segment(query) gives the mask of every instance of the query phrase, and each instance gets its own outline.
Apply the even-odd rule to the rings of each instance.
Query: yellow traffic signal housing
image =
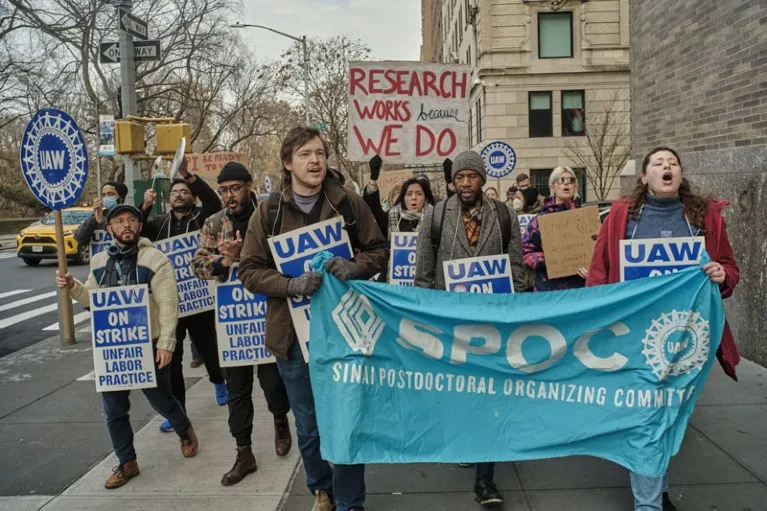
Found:
[[[156,124],[156,154],[174,154],[183,136],[187,141],[185,153],[192,153],[191,134],[191,126],[187,123],[178,123],[174,124]]]
[[[145,149],[144,134],[144,126],[139,123],[122,120],[117,120],[115,126],[115,136],[116,152],[122,154],[128,154],[143,153]]]

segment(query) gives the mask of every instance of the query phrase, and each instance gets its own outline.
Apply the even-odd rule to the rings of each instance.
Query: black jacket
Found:
[[[202,202],[202,208],[196,208],[178,220],[172,210],[161,216],[157,215],[149,218],[151,208],[142,211],[144,215],[141,236],[153,241],[161,240],[195,231],[201,230],[206,219],[222,209],[222,204],[218,195],[199,175],[194,182],[187,182],[190,189]]]

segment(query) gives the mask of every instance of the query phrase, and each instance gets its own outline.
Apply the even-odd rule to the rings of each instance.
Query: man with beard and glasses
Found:
[[[193,271],[199,278],[224,281],[234,263],[238,263],[249,220],[256,209],[257,199],[252,190],[252,176],[244,166],[237,162],[228,162],[217,176],[218,191],[224,202],[225,208],[207,219],[202,228],[198,250],[191,263]],[[221,481],[224,486],[238,483],[248,474],[257,470],[256,460],[251,448],[254,411],[252,396],[254,377],[254,366],[227,367],[225,373],[229,396],[228,402],[230,431],[236,442],[236,460],[231,470],[225,473]],[[275,441],[275,452],[282,458],[290,452],[292,442],[287,415],[290,409],[285,387],[275,364],[263,364],[257,366],[256,372],[270,412],[274,415]]]
[[[486,180],[486,172],[482,157],[475,151],[464,151],[454,159],[452,169],[452,180],[455,190],[455,195],[439,203],[431,210],[426,212],[420,226],[417,247],[415,286],[445,290],[443,261],[504,254],[509,255],[515,292],[524,292],[524,267],[522,259],[521,231],[516,213],[502,202],[484,196],[482,188]],[[493,480],[495,462],[476,463],[476,476],[473,496],[483,506],[500,506],[504,501]],[[433,239],[433,223],[441,221],[439,239]]]
[[[83,284],[68,273],[63,276],[57,271],[56,280],[57,287],[68,289],[71,297],[87,308],[90,304],[90,291],[96,289],[147,284],[150,290],[149,301],[151,332],[158,337],[152,340],[155,353],[157,387],[141,389],[154,410],[168,420],[180,439],[183,457],[189,458],[196,455],[198,448],[198,439],[184,409],[174,395],[171,388],[169,366],[172,360],[176,341],[175,332],[178,310],[178,299],[174,269],[169,259],[152,245],[151,241],[138,237],[142,227],[140,210],[132,206],[123,204],[113,207],[107,214],[107,229],[113,238],[112,244],[104,251],[94,256],[87,281]],[[130,390],[102,392],[104,412],[112,444],[119,463],[105,483],[107,490],[120,487],[139,474],[129,417],[130,403]]]
[[[164,215],[149,216],[157,197],[156,191],[150,189],[145,192],[141,208],[144,218],[141,234],[152,242],[199,231],[208,217],[221,210],[221,200],[209,185],[202,179],[188,171],[188,162],[184,158],[179,169],[180,178],[176,178],[171,182],[170,197],[171,211]],[[215,322],[215,310],[210,310],[179,318],[176,330],[176,347],[170,370],[172,387],[175,396],[184,407],[186,392],[183,371],[184,340],[188,332],[191,342],[195,345],[203,360],[210,380],[214,387],[216,403],[220,406],[227,405],[228,393],[219,363]],[[173,429],[167,420],[160,425],[161,432],[169,432]],[[202,203],[202,208],[195,208],[199,198]]]

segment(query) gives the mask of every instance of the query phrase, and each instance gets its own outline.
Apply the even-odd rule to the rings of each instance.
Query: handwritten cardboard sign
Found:
[[[538,218],[548,278],[550,279],[571,276],[577,274],[577,270],[582,267],[589,268],[597,236],[601,227],[599,216],[598,207],[594,206],[587,207],[538,216]]]
[[[218,185],[216,179],[222,168],[229,162],[234,161],[242,164],[248,167],[248,157],[246,153],[242,152],[214,152],[210,153],[191,153],[186,155],[188,162],[188,170],[192,173],[202,178],[215,189]]]
[[[348,158],[354,161],[366,161],[378,153],[386,162],[403,163],[439,163],[468,148],[469,98],[471,86],[471,72],[469,66],[431,63],[385,61],[381,62],[351,62],[349,73],[349,103]]]
[[[383,171],[376,182],[379,189],[379,193],[381,200],[387,199],[393,189],[408,179],[412,178],[413,174],[412,170],[407,169],[403,170]]]

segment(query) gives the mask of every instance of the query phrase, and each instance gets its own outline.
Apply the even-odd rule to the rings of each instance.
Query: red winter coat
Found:
[[[613,203],[609,213],[600,231],[596,244],[586,283],[586,287],[604,284],[620,282],[620,269],[619,242],[625,238],[629,207],[629,203],[625,198]],[[732,293],[739,280],[739,271],[727,234],[725,221],[721,214],[723,208],[730,204],[726,201],[713,201],[709,206],[704,222],[706,231],[705,240],[707,250],[712,260],[721,264],[726,272],[725,282],[720,287],[722,298],[728,298]],[[717,357],[725,373],[737,381],[735,366],[740,362],[740,356],[728,323],[725,321],[723,336],[717,353]]]

